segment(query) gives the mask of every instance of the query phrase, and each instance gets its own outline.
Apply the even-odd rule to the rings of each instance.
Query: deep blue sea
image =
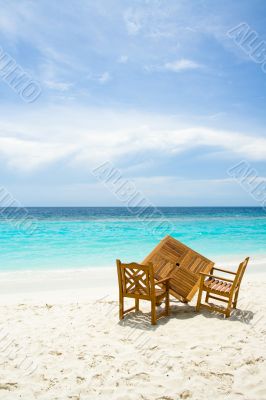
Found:
[[[266,255],[266,212],[262,208],[248,207],[235,208],[209,207],[192,208],[174,207],[162,207],[154,214],[152,209],[135,209],[134,214],[126,208],[112,207],[103,208],[91,207],[81,208],[27,208],[27,213],[13,209],[0,210],[0,270],[5,271],[22,270],[83,268],[115,265],[116,257],[126,261],[141,261],[162,238],[168,233],[209,258],[215,259],[216,256],[232,254],[242,256],[257,254]]]

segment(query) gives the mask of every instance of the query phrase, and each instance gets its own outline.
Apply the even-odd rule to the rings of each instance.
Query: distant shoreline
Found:
[[[105,265],[99,265],[79,267],[80,266],[67,268],[45,267],[30,269],[12,269],[8,270],[0,268],[0,275],[1,279],[14,275],[15,279],[19,276],[24,277],[25,275],[38,274],[42,275],[50,274],[61,275],[59,274],[78,273],[85,273],[87,272],[96,274],[100,272],[116,270],[116,264],[114,259],[113,264]],[[248,267],[245,273],[259,273],[264,272],[261,267],[265,266],[265,273],[266,271],[266,254],[246,254],[244,251],[240,254],[236,254],[212,255],[211,257],[216,265],[221,265],[232,268],[237,267],[244,257],[248,255],[250,258],[250,262]],[[138,259],[132,259],[127,257],[126,262],[142,262]]]
[[[69,301],[91,300],[106,296],[116,300],[117,297],[117,279],[115,263],[112,267],[100,267],[76,269],[52,270],[18,271],[0,272],[0,301],[5,302],[44,301],[57,301],[59,298],[61,302]],[[257,256],[255,260],[251,258],[251,261],[247,268],[245,279],[249,281],[261,279],[266,280],[266,255],[262,257]],[[239,257],[230,258],[228,254],[223,260],[216,260],[216,265],[229,267],[231,270],[235,270],[241,260]]]

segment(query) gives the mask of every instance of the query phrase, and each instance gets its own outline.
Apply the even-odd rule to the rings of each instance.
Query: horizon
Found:
[[[234,205],[226,206],[228,205],[222,206],[181,206],[183,205],[175,206],[165,206],[158,205],[154,206],[146,207],[139,206],[135,206],[129,208],[143,208],[143,209],[154,208],[158,207],[159,208],[254,208],[265,209],[265,207],[261,206],[252,205],[250,206],[246,205],[242,206],[232,206]],[[40,205],[36,206],[32,205],[29,206],[27,205],[23,206],[17,207],[1,207],[0,205],[0,210],[3,209],[8,209],[39,208],[125,208],[127,209],[130,207],[126,206],[74,206],[48,206]]]

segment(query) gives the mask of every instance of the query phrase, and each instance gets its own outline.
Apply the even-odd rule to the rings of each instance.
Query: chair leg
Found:
[[[198,295],[198,298],[196,308],[197,313],[200,309],[201,302],[202,296],[202,292],[203,292],[201,287],[200,287]]]
[[[120,320],[124,318],[124,299],[122,295],[120,295],[119,300],[119,316]]]
[[[135,301],[135,310],[136,312],[139,311],[139,299],[136,298]]]
[[[152,299],[151,302],[151,323],[152,325],[156,325],[157,321],[156,323],[156,303],[155,299]]]
[[[236,309],[237,305],[239,290],[240,289],[238,289],[235,294],[233,305],[233,308]]]
[[[232,296],[230,296],[228,301],[228,305],[226,311],[226,318],[230,317],[232,305]]]
[[[206,292],[205,302],[208,303],[209,297],[209,292]]]
[[[169,296],[170,298],[169,293],[169,291],[166,292],[165,305],[165,312],[167,316],[170,314],[170,301]]]

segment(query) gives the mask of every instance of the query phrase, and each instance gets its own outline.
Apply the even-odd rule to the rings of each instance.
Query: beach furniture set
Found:
[[[117,259],[117,268],[119,288],[119,318],[123,319],[128,312],[135,311],[139,311],[139,300],[147,300],[151,302],[151,323],[154,325],[161,316],[168,316],[170,312],[169,298],[170,294],[182,302],[188,304],[199,290],[196,310],[199,311],[201,307],[214,311],[223,313],[226,317],[230,316],[232,308],[236,308],[240,286],[249,258],[247,257],[239,266],[236,272],[214,267],[215,263],[177,240],[170,236],[166,236],[140,264],[136,263],[126,264]],[[135,300],[135,305],[128,309],[124,309],[124,298],[131,298]],[[218,300],[226,304],[225,308],[214,305],[209,302],[210,299]],[[165,304],[164,310],[157,314],[156,307],[163,303]],[[202,304],[202,295],[206,292],[205,302]],[[225,276],[220,277],[221,273]],[[217,270],[220,276],[217,276]]]

